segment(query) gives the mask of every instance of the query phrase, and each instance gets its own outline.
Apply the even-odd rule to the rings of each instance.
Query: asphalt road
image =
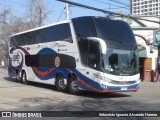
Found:
[[[24,85],[20,83],[15,82],[15,79],[11,78],[9,78],[7,74],[7,70],[3,68],[0,68],[0,111],[160,111],[160,82],[152,83],[154,82],[142,82],[140,86],[140,90],[137,92],[110,93],[102,94],[87,92],[83,92],[82,91],[80,95],[70,95],[69,93],[65,93],[59,92],[56,90],[54,86],[39,84],[35,83],[31,83],[28,85]],[[59,118],[55,118],[58,119],[67,119],[66,118]],[[147,117],[142,119],[152,119]],[[93,118],[91,120],[98,119],[100,118]],[[136,117],[131,119],[140,119]],[[107,119],[103,117],[100,119]],[[84,118],[86,119],[90,119],[92,118]],[[79,119],[81,118],[77,118],[75,119]]]

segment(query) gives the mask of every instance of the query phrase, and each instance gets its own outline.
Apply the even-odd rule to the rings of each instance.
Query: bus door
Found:
[[[81,61],[83,65],[84,67],[85,65],[85,70],[84,75],[88,78],[96,82],[97,82],[97,76],[100,72],[99,73],[100,69],[100,63],[101,65],[100,58],[101,55],[100,50],[100,45],[99,43],[95,41],[89,40],[85,39],[87,40],[83,40],[79,41],[79,48],[81,57]]]

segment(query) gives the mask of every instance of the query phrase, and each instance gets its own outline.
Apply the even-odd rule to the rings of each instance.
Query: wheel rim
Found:
[[[60,88],[65,89],[64,81],[61,77],[58,82]]]
[[[71,88],[74,90],[77,90],[78,88],[78,84],[77,80],[72,80],[71,84]]]

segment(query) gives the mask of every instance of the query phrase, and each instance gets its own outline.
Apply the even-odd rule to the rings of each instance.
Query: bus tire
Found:
[[[27,78],[26,73],[24,70],[22,73],[21,80],[22,84],[28,84],[28,82]]]
[[[15,76],[16,82],[20,82],[19,76],[19,72],[20,71],[16,70],[16,75]]]
[[[18,81],[19,83],[18,77],[18,73],[17,72],[15,78],[17,83]]]
[[[64,83],[64,79],[62,75],[57,75],[56,78],[55,85],[57,90],[63,92],[65,91],[66,87],[66,85]]]
[[[72,94],[78,94],[79,92],[78,83],[78,79],[77,81],[76,77],[70,77],[68,80],[68,86],[67,84],[69,92]]]

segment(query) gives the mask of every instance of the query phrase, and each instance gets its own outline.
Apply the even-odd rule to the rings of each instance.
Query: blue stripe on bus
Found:
[[[76,69],[72,69],[73,73],[82,80],[82,81],[96,89],[101,90],[106,90],[106,88],[104,88],[97,82],[96,82],[82,74],[77,70]],[[69,71],[65,68],[57,68],[48,74],[44,76],[42,76],[34,71],[34,69],[32,68],[36,76],[41,80],[48,80],[55,77],[55,76],[57,72],[61,72],[64,76],[64,78],[68,78],[67,77],[69,73]],[[44,48],[38,52],[37,55],[40,54],[45,54],[50,53],[52,54],[57,53],[52,49],[48,48]],[[83,84],[79,81],[78,80],[78,84],[80,88],[90,91],[93,91],[93,89],[89,88]],[[40,67],[36,67],[36,69],[37,69],[41,72],[45,72],[50,70],[53,68]],[[107,86],[109,90],[121,90],[122,86]],[[133,84],[135,85],[130,85],[126,87],[128,88],[138,88],[139,86],[139,84]],[[29,54],[26,50],[20,47],[16,48],[19,49],[20,49],[27,55]],[[15,50],[16,49],[11,49],[10,53],[11,52]],[[15,67],[14,69],[16,69]]]

